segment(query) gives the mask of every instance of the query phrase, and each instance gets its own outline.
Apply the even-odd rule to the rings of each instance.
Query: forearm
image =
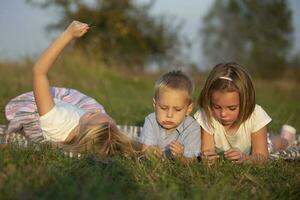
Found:
[[[58,56],[65,47],[71,42],[73,38],[78,38],[82,36],[87,32],[89,28],[87,24],[76,21],[73,21],[67,28],[41,55],[36,62],[33,68],[33,91],[35,99],[39,114],[41,116],[45,114],[51,110],[55,106],[53,99],[50,88],[49,80],[48,79],[47,74],[49,70],[53,65]]]
[[[243,154],[242,159],[241,157],[241,161],[245,163],[260,164],[266,163],[268,160],[268,156],[261,154],[257,153],[253,153],[255,154],[247,155]]]
[[[34,66],[33,71],[33,88],[35,99],[36,104],[40,115],[43,115],[49,111],[54,106],[54,102],[50,91],[50,86],[47,74],[49,70],[52,66],[56,59],[60,53],[64,48],[72,39],[71,34],[70,36],[67,32],[63,32],[42,54],[38,59]]]
[[[36,62],[33,68],[33,76],[46,75],[48,75],[47,74],[49,70],[53,65],[58,56],[65,47],[71,42],[73,38],[72,35],[65,31],[64,31],[40,56]]]
[[[255,163],[257,164],[264,163],[268,160],[269,156],[267,138],[267,127],[265,126],[259,130],[251,134],[251,152],[250,156],[248,156],[247,160],[248,160],[247,162]]]

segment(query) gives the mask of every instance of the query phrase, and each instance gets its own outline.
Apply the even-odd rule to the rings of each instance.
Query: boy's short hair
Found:
[[[188,92],[188,97],[191,101],[194,88],[194,86],[192,80],[185,74],[180,70],[174,70],[172,71],[171,71],[162,75],[155,83],[155,91],[154,98],[157,99],[159,94],[159,90],[163,88],[168,88],[178,90],[183,90]]]

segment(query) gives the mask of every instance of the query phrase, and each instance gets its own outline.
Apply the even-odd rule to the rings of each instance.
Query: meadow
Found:
[[[237,165],[221,160],[213,167],[208,167],[201,162],[196,162],[186,166],[174,160],[162,160],[158,159],[148,160],[141,156],[135,159],[118,156],[108,159],[99,158],[91,152],[80,159],[66,157],[60,152],[44,147],[36,148],[32,146],[25,148],[13,144],[0,146],[0,199],[142,199],[300,199],[300,160],[290,161],[279,160],[263,165]],[[84,58],[79,55],[65,55],[58,60],[57,65],[50,73],[50,79],[53,86],[75,88],[91,96],[103,104],[107,111],[119,124],[136,125],[142,126],[144,117],[153,110],[152,105],[153,86],[155,80],[159,77],[160,73],[151,73],[131,71],[103,65]],[[300,106],[299,79],[289,79],[284,77],[279,80],[266,80],[254,78],[255,87],[257,91],[257,103],[263,106],[273,120],[268,130],[275,134],[279,132],[282,125],[288,123],[300,131]],[[31,68],[33,64],[31,60],[25,60],[21,63],[0,63],[0,124],[6,124],[4,109],[6,103],[12,98],[20,94],[31,90]],[[200,73],[193,73],[193,78],[196,84],[194,100],[196,100],[206,76]]]

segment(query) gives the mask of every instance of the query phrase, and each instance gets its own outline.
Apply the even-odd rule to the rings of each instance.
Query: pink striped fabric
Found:
[[[23,132],[26,138],[31,142],[40,142],[44,140],[40,126],[39,121],[39,117],[33,94],[33,92],[28,92],[18,96],[14,98],[9,101],[5,108],[5,113],[6,117],[9,122],[7,130],[7,134],[15,132]],[[102,105],[92,98],[74,89],[53,87],[51,92],[55,102],[58,99],[70,104],[75,105],[82,109],[86,111],[99,111],[105,113],[105,111]]]

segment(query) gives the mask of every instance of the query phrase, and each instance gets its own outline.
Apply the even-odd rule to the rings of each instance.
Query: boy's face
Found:
[[[161,126],[166,129],[166,132],[169,133],[173,132],[177,127],[192,110],[193,106],[191,102],[189,100],[188,92],[183,90],[179,90],[167,88],[163,88],[159,90],[159,91],[157,99],[153,99],[153,104],[155,111],[156,115],[156,119]]]

